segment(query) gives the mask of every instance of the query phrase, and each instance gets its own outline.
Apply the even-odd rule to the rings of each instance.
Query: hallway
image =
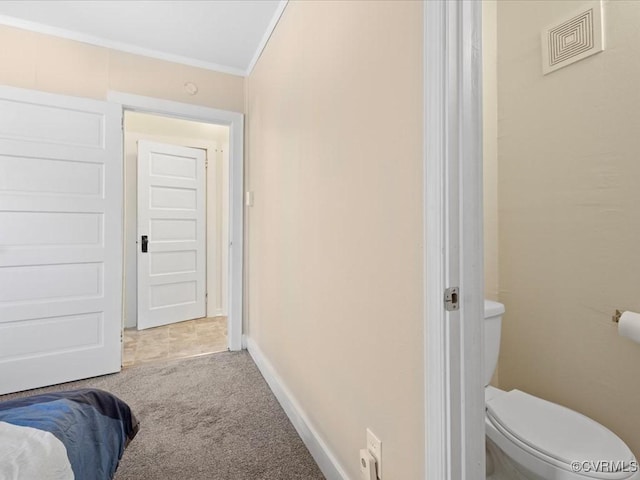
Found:
[[[162,360],[197,356],[227,350],[227,317],[210,317],[191,320],[145,330],[125,329],[124,334],[123,367]]]

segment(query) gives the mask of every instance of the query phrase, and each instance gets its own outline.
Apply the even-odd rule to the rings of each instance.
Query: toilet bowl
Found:
[[[624,442],[606,427],[575,411],[517,390],[504,391],[488,385],[496,368],[499,349],[502,314],[505,308],[497,302],[485,301],[485,425],[488,450],[487,467],[487,479],[504,480],[640,480],[639,466],[633,454]]]

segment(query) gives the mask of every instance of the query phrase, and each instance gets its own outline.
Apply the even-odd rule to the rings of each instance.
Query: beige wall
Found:
[[[365,428],[370,427],[383,441],[383,475],[389,479],[423,479],[424,447],[423,349],[422,120],[422,2],[316,2],[290,2],[254,72],[248,80],[249,189],[255,192],[255,206],[249,209],[249,332],[353,480],[360,477],[357,451],[365,446]]]
[[[244,103],[244,78],[126,53],[6,26],[0,26],[0,84],[77,96],[105,99],[108,90],[112,90],[242,112]],[[186,93],[183,86],[187,82],[194,82],[200,89],[194,97]]]
[[[500,298],[506,305],[500,366],[500,383],[505,389],[518,388],[578,410],[609,427],[629,444],[636,456],[640,456],[640,381],[640,346],[618,336],[610,317],[616,308],[640,311],[640,61],[640,1],[605,1],[606,51],[543,77],[541,70],[540,30],[581,6],[577,1],[533,2],[498,2],[499,170]]]

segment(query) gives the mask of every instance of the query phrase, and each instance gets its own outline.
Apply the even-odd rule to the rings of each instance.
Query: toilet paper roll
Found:
[[[622,313],[622,314],[619,320],[618,327],[618,331],[619,335],[630,339],[636,342],[636,343],[640,343],[640,313],[626,311]]]

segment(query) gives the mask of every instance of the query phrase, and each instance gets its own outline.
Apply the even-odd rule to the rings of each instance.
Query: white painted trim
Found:
[[[483,209],[482,78],[482,1],[476,0],[459,3],[457,34],[459,38],[459,64],[460,132],[456,140],[460,145],[459,205],[460,227],[460,288],[462,293],[460,322],[462,332],[460,352],[462,394],[461,399],[463,448],[461,454],[463,465],[463,479],[485,479],[485,446],[484,347],[484,261]]]
[[[280,0],[275,12],[265,32],[247,69],[243,74],[248,77],[251,73],[261,55],[278,23],[287,5],[289,0]]]
[[[221,262],[218,253],[218,248],[222,239],[221,232],[218,228],[218,220],[217,205],[221,198],[218,186],[218,178],[217,171],[219,146],[216,141],[211,141],[211,147],[205,147],[206,155],[206,227],[207,231],[206,252],[206,261],[207,267],[206,272],[206,290],[207,294],[206,307],[206,313],[207,317],[214,316],[219,309],[218,296],[218,290],[221,290],[221,276],[216,275],[217,272],[216,265]]]
[[[350,480],[345,470],[331,451],[318,432],[299,403],[293,395],[254,340],[245,336],[248,350],[256,365],[301,438],[327,480]]]
[[[229,236],[230,188],[229,174],[230,168],[229,145],[227,137],[227,142],[222,145],[222,196],[222,227],[221,238],[224,243],[220,246],[221,256],[220,260],[221,262],[222,271],[227,273],[222,275],[221,308],[220,314],[226,316],[228,312],[229,288],[229,249],[224,247],[229,244]]]
[[[107,97],[109,102],[119,104],[125,109],[141,112],[157,114],[215,124],[230,126],[229,150],[230,170],[229,175],[230,187],[229,238],[228,313],[228,348],[233,351],[242,349],[243,297],[243,216],[244,212],[243,193],[243,171],[244,167],[243,158],[244,114],[189,104],[119,92],[109,91]]]
[[[425,289],[425,388],[425,470],[426,480],[450,480],[448,460],[450,445],[449,435],[448,382],[446,366],[446,319],[441,296],[445,288],[444,188],[445,154],[445,118],[446,106],[443,101],[445,89],[443,68],[445,64],[445,49],[443,3],[424,0],[424,130],[423,138],[424,146],[424,224],[425,254],[423,270]]]
[[[44,34],[68,39],[97,46],[125,52],[133,54],[209,70],[239,76],[245,76],[245,71],[240,68],[227,66],[183,56],[137,46],[127,43],[115,41],[82,33],[43,24],[5,15],[0,15],[0,24]]]
[[[481,5],[479,1],[461,2],[436,0],[424,2],[424,112],[425,266],[425,443],[425,471],[427,480],[479,480],[485,477],[484,426],[484,400],[482,375],[483,295],[481,121]],[[458,312],[445,312],[443,304],[444,288],[459,285],[461,306]]]

